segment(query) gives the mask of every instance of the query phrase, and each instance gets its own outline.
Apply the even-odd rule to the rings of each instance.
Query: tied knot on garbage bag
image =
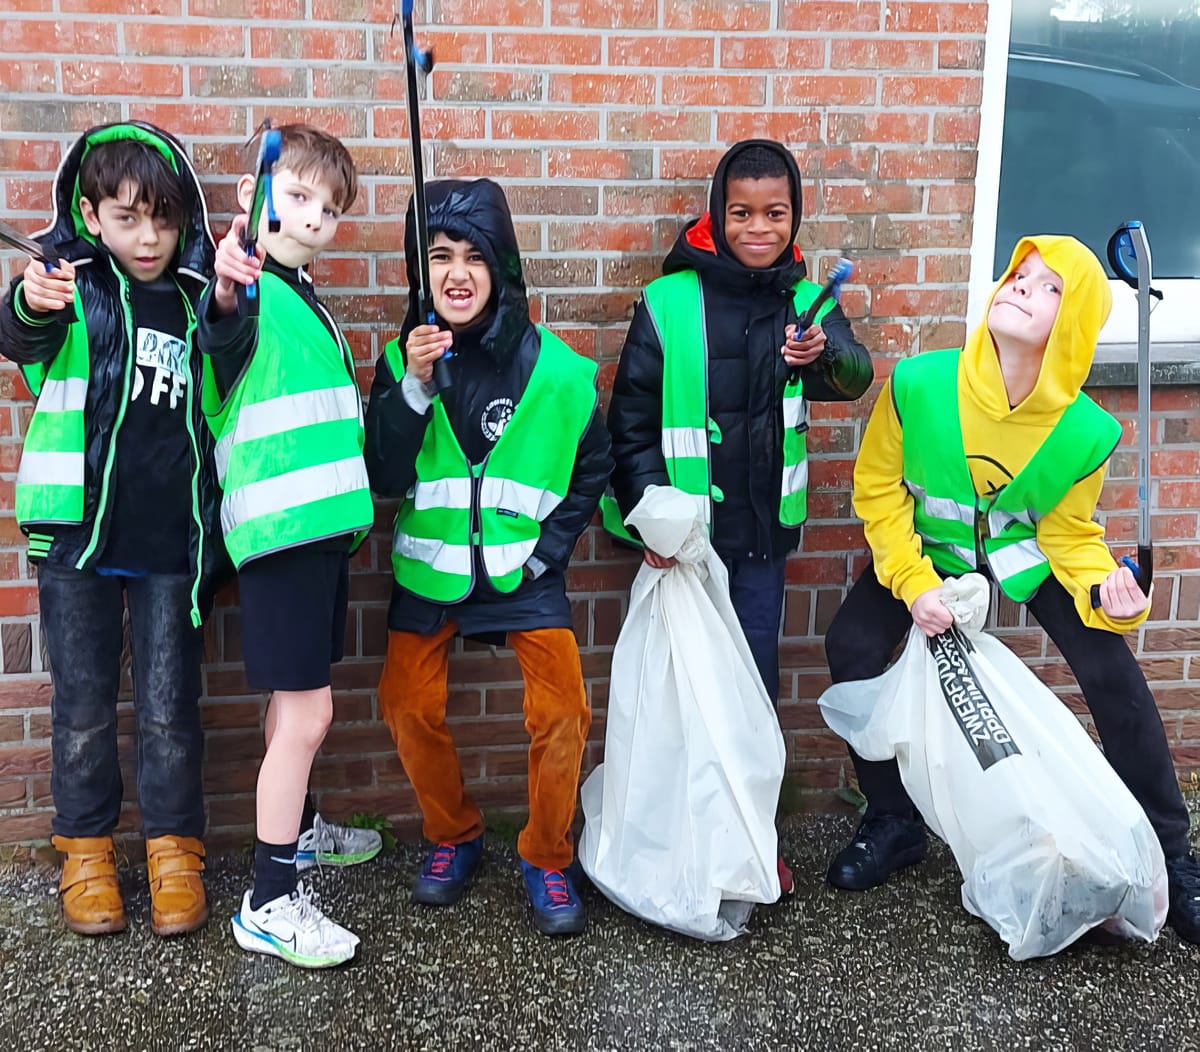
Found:
[[[635,528],[647,547],[655,553],[701,569],[711,549],[699,499],[673,487],[650,485],[646,489],[642,499],[625,520],[626,525]]]
[[[943,582],[940,591],[942,601],[952,615],[959,629],[971,636],[980,634],[986,621],[990,600],[990,589],[988,581],[979,573],[969,573],[957,578],[950,578]]]

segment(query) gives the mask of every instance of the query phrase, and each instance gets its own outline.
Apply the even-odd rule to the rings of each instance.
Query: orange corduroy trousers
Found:
[[[528,863],[544,869],[563,869],[573,861],[572,821],[574,817],[583,750],[591,720],[576,639],[568,628],[509,632],[508,643],[515,652],[523,672],[525,685],[523,708],[530,743],[528,761],[529,821],[518,837],[518,853]],[[457,626],[448,622],[437,633],[426,635],[390,630],[387,654],[379,689],[380,706],[422,811],[424,836],[434,843],[461,843],[483,833],[483,816],[466,789],[452,736],[446,723],[448,656]]]

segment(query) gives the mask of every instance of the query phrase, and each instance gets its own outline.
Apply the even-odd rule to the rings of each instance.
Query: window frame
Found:
[[[968,288],[967,328],[980,324],[995,281],[992,274],[995,249],[997,218],[1013,0],[992,0],[988,7],[975,191],[975,202]],[[1200,299],[1200,278],[1192,279],[1153,279],[1154,287],[1163,291],[1163,300],[1153,308],[1151,330],[1154,343],[1200,343],[1200,312],[1188,307]],[[1097,341],[1101,344],[1137,345],[1137,305],[1135,292],[1120,280],[1112,280],[1113,310]]]

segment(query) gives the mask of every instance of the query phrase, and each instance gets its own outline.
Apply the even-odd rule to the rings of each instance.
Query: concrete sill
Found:
[[[1151,385],[1200,385],[1200,343],[1151,343]],[[1098,347],[1085,387],[1136,387],[1137,344],[1125,344],[1103,344]]]

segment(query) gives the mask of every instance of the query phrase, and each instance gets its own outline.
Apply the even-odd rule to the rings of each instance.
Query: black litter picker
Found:
[[[1138,501],[1137,561],[1125,555],[1121,560],[1134,574],[1143,593],[1149,595],[1153,577],[1153,556],[1151,530],[1150,484],[1151,370],[1149,323],[1151,296],[1161,300],[1161,293],[1151,287],[1152,267],[1150,248],[1143,224],[1137,220],[1130,220],[1120,226],[1110,238],[1107,248],[1108,261],[1116,275],[1136,290],[1138,309],[1138,348],[1137,371],[1138,404],[1137,417],[1138,447]],[[1093,608],[1101,607],[1100,585],[1092,585],[1091,600]]]
[[[432,50],[422,50],[415,45],[413,25],[413,12],[414,0],[402,0],[400,19],[402,26],[404,59],[406,71],[406,103],[410,136],[414,186],[413,203],[417,265],[418,269],[416,288],[418,312],[427,325],[438,325],[438,320],[434,309],[430,275],[428,214],[425,193],[417,79],[418,70],[427,75],[432,71],[434,61]],[[451,387],[452,379],[448,362],[453,356],[453,350],[448,350],[434,365],[434,386],[438,391]]]

